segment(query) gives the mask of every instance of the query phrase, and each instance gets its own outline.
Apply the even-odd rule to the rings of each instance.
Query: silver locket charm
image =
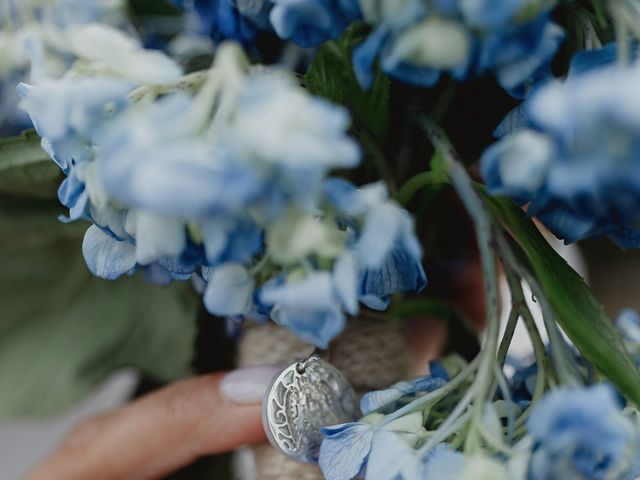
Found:
[[[310,463],[317,461],[320,447],[323,437],[320,428],[356,420],[357,406],[355,392],[343,374],[335,367],[313,354],[305,361],[293,363],[281,371],[274,379],[268,389],[263,401],[262,414],[264,428],[272,445],[294,460],[301,462]]]

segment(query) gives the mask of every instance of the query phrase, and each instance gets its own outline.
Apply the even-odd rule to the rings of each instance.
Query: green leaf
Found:
[[[311,92],[324,97],[337,104],[347,106],[352,113],[356,123],[368,129],[378,140],[382,140],[386,135],[388,127],[390,80],[379,71],[370,90],[364,91],[359,85],[353,72],[351,57],[353,48],[364,40],[369,32],[369,27],[362,23],[356,23],[347,28],[340,39],[326,42],[320,49],[304,78],[304,82]]]
[[[81,253],[82,232],[77,227],[60,224],[50,203],[42,201],[27,201],[21,209],[15,208],[17,201],[0,199],[0,307],[0,417],[43,415],[56,413],[74,404],[116,368],[133,366],[161,381],[170,381],[189,373],[195,335],[195,323],[198,301],[189,283],[175,283],[168,287],[159,287],[146,283],[140,274],[111,282],[95,278],[88,272]]]
[[[640,406],[640,372],[631,356],[626,349],[620,336],[599,302],[580,276],[552,248],[525,213],[509,199],[484,196],[493,215],[502,222],[510,232],[517,245],[516,254],[537,280],[546,297],[554,311],[557,321],[582,354],[590,361],[630,400]]]
[[[57,189],[61,178],[60,170],[42,148],[40,137],[33,131],[28,131],[19,136],[7,138],[0,140],[0,194],[23,195],[40,198],[55,198]]]

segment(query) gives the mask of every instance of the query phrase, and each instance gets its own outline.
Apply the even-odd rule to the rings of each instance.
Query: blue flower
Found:
[[[465,458],[463,454],[453,450],[447,444],[440,444],[431,451],[426,460],[424,467],[422,478],[426,480],[459,480],[461,474],[465,465]]]
[[[500,29],[508,26],[510,21],[526,2],[526,0],[459,0],[459,6],[460,12],[464,19],[466,24],[473,28],[485,30],[491,30]],[[454,13],[449,9],[448,14]]]
[[[534,442],[533,453],[530,461],[529,478],[533,480],[544,480],[552,478],[573,479],[594,479],[629,478],[629,469],[637,451],[636,438],[631,423],[620,414],[621,410],[613,390],[607,384],[584,388],[562,388],[547,394],[535,408],[526,425]]]
[[[115,239],[105,233],[96,226],[91,226],[85,234],[82,247],[83,254],[89,270],[95,275],[107,279],[115,279],[126,273],[131,271],[137,266],[135,248],[130,242]]]
[[[98,223],[110,234],[122,239],[124,235],[123,219],[118,217],[114,210],[105,211],[104,196],[92,164],[94,157],[93,147],[96,135],[108,120],[129,106],[127,95],[133,85],[129,82],[111,79],[87,78],[78,80],[46,81],[36,87],[20,83],[18,90],[22,99],[22,106],[28,113],[38,133],[42,138],[43,148],[67,176],[59,188],[58,195],[62,204],[69,208],[69,215],[65,220],[69,221],[82,218],[91,220],[95,214]],[[111,223],[106,221],[107,217],[115,221]],[[100,209],[96,209],[96,204],[100,204]]]
[[[382,418],[365,417],[362,422],[352,422],[321,429],[325,436],[320,449],[319,463],[326,480],[349,480],[366,471],[365,478],[369,480],[394,480],[403,472],[418,472],[421,464],[412,449],[420,435],[424,434],[422,412],[416,412],[399,418],[385,425],[375,423]],[[403,478],[420,478],[413,476],[407,476]],[[369,419],[373,424],[365,422]]]
[[[226,263],[212,269],[207,268],[203,272],[204,279],[208,282],[204,295],[204,304],[208,311],[216,315],[233,317],[249,314],[253,308],[254,280],[250,273],[243,265],[235,263]]]
[[[616,327],[622,334],[625,340],[636,347],[640,347],[640,316],[637,311],[630,309],[623,309],[618,316],[616,322]]]
[[[102,22],[120,26],[124,24],[125,10],[122,4],[108,0],[85,1],[81,0],[53,0],[49,2],[38,2],[31,0],[9,0],[4,2],[0,18],[0,51],[8,53],[0,57],[0,136],[15,134],[31,126],[28,117],[19,107],[20,98],[14,87],[21,82],[37,83],[47,79],[59,78],[72,64],[74,57],[71,46],[64,36],[72,27],[91,22]]]
[[[270,14],[271,23],[279,37],[285,39],[290,39],[302,47],[311,47],[329,39],[337,38],[348,24],[359,19],[361,15],[357,0],[270,0],[274,5]]]
[[[344,328],[346,320],[342,307],[341,295],[346,292],[339,289],[334,277],[328,272],[317,271],[299,280],[274,279],[266,284],[260,289],[259,296],[260,303],[270,309],[270,317],[277,323],[291,330],[300,338],[321,348],[327,348],[330,341],[338,335]]]
[[[432,362],[430,368],[431,372],[429,375],[418,377],[410,381],[402,381],[395,384],[387,389],[365,393],[361,399],[360,406],[361,412],[365,415],[378,410],[384,409],[395,404],[401,398],[418,393],[428,393],[437,390],[446,384],[449,380],[448,374],[438,362]]]
[[[359,300],[370,308],[380,310],[388,308],[390,294],[422,290],[426,284],[426,275],[421,264],[422,250],[415,234],[413,221],[409,214],[388,198],[388,194],[383,184],[379,183],[366,186],[359,189],[342,180],[330,179],[325,183],[324,194],[328,203],[340,212],[340,220],[348,226],[348,246],[353,252],[359,267]]]
[[[269,0],[248,1],[244,0],[235,1],[229,0],[171,0],[175,5],[188,11],[196,32],[209,36],[215,41],[234,40],[247,44],[253,42],[260,31],[269,29],[268,20],[268,14],[270,6]]]
[[[537,217],[560,238],[572,243],[586,238],[607,235],[623,247],[640,246],[639,216],[640,204],[640,135],[640,118],[635,107],[636,87],[639,77],[635,69],[606,65],[606,59],[612,58],[610,46],[603,52],[588,56],[582,55],[573,63],[572,72],[564,83],[554,82],[536,89],[524,105],[526,121],[487,150],[481,160],[483,174],[491,193],[510,195],[521,203],[530,203],[527,213]]]
[[[428,9],[418,0],[372,2],[368,0],[360,0],[365,19],[375,27],[374,31],[353,53],[354,68],[357,79],[364,88],[370,88],[374,78],[373,67],[377,58],[382,70],[391,76],[407,83],[422,87],[429,87],[437,83],[443,73],[449,73],[459,79],[471,78],[489,72],[493,73],[501,85],[514,96],[523,96],[532,84],[549,75],[549,65],[564,37],[563,30],[549,20],[549,15],[541,6],[528,10],[528,4],[522,0],[466,0],[458,2],[436,1]]]
[[[538,365],[535,363],[527,366],[521,365],[512,376],[510,389],[511,391],[512,400],[522,407],[526,407],[530,404],[535,385],[538,369]]]
[[[501,86],[514,97],[523,98],[531,86],[542,79],[551,77],[550,64],[564,38],[564,32],[559,26],[549,21],[548,14],[542,14],[536,19],[522,25],[511,26],[507,29],[494,32],[483,38],[478,68],[480,72],[487,70],[493,72]]]
[[[374,434],[374,430],[371,425],[363,423],[348,423],[325,428],[323,432],[325,437],[321,445],[319,460],[320,467],[327,480],[342,480],[354,478],[363,468],[370,452]]]
[[[66,174],[75,163],[90,159],[95,132],[106,120],[124,109],[129,103],[127,95],[133,86],[130,82],[105,78],[85,78],[76,80],[46,81],[36,87],[22,83],[17,87],[22,100],[21,105],[28,113],[38,133],[44,140],[46,150]]]

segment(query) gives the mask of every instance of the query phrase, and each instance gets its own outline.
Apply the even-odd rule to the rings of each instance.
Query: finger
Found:
[[[97,417],[79,425],[69,436],[28,478],[32,480],[83,479],[101,480],[118,479],[143,479],[156,478],[192,462],[200,456],[231,450],[242,445],[255,443],[264,439],[261,421],[261,399],[269,383],[278,370],[272,367],[257,367],[235,371],[230,374],[213,374],[181,381],[144,397],[116,411]]]

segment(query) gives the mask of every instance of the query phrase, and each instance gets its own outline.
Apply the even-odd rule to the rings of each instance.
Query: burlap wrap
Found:
[[[328,360],[342,371],[348,378],[358,393],[383,388],[404,378],[408,367],[408,355],[405,341],[399,329],[390,324],[369,320],[352,320],[343,334],[333,342],[328,352]],[[239,343],[238,362],[240,367],[270,364],[285,365],[307,356],[313,349],[286,330],[272,323],[248,325]],[[243,454],[240,463],[255,462],[251,467],[237,464],[239,476],[243,480],[272,480],[281,479],[318,480],[323,478],[318,466],[300,464],[290,460],[268,444],[251,447],[252,455]]]

